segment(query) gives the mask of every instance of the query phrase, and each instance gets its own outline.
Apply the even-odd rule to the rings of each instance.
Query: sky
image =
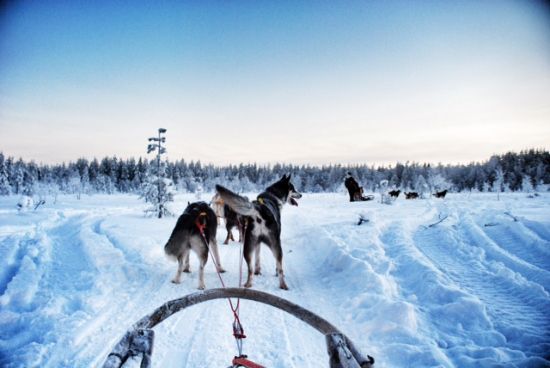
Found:
[[[7,155],[44,163],[58,163],[84,158],[115,156],[122,158],[146,156],[147,138],[166,127],[168,158],[224,165],[230,163],[358,164],[391,164],[400,161],[463,163],[488,159],[492,154],[531,148],[550,149],[550,7],[543,2],[531,1],[174,1],[46,1],[4,1],[0,7],[0,151]]]

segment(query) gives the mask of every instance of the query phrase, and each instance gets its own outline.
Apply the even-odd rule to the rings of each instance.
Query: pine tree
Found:
[[[8,172],[4,157],[2,153],[0,151],[0,195],[9,195],[11,192],[11,187],[9,181]]]
[[[156,161],[151,162],[146,180],[142,187],[141,193],[140,197],[145,199],[146,203],[151,203],[153,206],[146,210],[146,213],[152,212],[157,214],[158,218],[168,215],[172,215],[167,206],[168,202],[172,202],[175,190],[172,180],[166,177],[166,163],[161,161],[161,155],[166,153],[166,149],[161,145],[165,142],[165,137],[161,136],[167,129],[159,128],[158,133],[158,137],[149,138],[149,142],[155,142],[148,145],[148,153],[157,151]]]
[[[414,187],[417,192],[419,193],[421,198],[424,198],[424,193],[425,193],[430,190],[427,182],[422,174],[421,174],[419,175],[418,175],[415,181]]]
[[[502,192],[503,188],[504,180],[504,176],[502,168],[499,165],[495,171],[495,179],[493,183],[493,191],[497,192],[497,199],[500,200],[500,193]]]
[[[22,160],[21,160],[15,165],[12,178],[13,183],[12,185],[15,191],[15,194],[21,194],[23,193],[25,177],[24,179],[24,173]]]
[[[528,175],[524,175],[522,181],[521,187],[522,191],[528,193],[532,193],[534,190],[533,183],[532,185],[531,179]]]

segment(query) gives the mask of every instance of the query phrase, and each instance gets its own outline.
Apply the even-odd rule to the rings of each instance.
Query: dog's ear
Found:
[[[191,204],[189,200],[187,205],[189,206]]]
[[[292,174],[288,174],[288,179],[286,180],[290,181],[291,177]]]

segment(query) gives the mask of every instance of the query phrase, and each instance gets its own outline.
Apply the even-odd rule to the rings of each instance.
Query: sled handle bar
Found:
[[[290,301],[268,293],[256,290],[241,288],[218,288],[198,292],[167,302],[148,315],[142,318],[132,326],[115,346],[105,362],[102,368],[120,368],[130,357],[142,355],[141,368],[150,368],[154,336],[152,328],[174,314],[188,307],[211,300],[227,298],[240,298],[254,301],[270,305],[291,314],[314,328],[325,336],[329,358],[329,368],[371,368],[375,360],[369,355],[365,358],[356,348],[352,341],[332,324],[316,314]]]

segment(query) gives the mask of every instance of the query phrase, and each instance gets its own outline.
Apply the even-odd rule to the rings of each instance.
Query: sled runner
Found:
[[[124,365],[129,358],[141,356],[141,368],[150,368],[151,364],[154,338],[154,327],[172,315],[190,306],[217,299],[230,298],[240,298],[254,301],[270,305],[291,314],[314,328],[325,336],[329,358],[329,368],[371,368],[374,364],[374,359],[370,356],[363,356],[356,348],[350,339],[329,322],[308,310],[289,301],[271,294],[255,290],[242,288],[221,288],[197,292],[178,299],[167,302],[148,315],[139,320],[123,337],[112,350],[102,368],[118,368]],[[265,368],[261,365],[253,362],[242,354],[233,358],[231,368],[243,367],[250,368]],[[245,337],[243,331],[238,331],[233,333],[237,339],[240,332],[241,339]]]

